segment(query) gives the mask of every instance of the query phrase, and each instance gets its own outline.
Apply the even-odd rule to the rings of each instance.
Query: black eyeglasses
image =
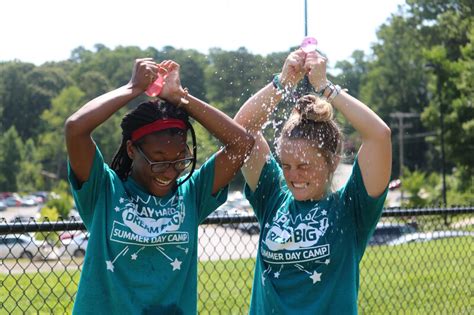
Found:
[[[173,166],[176,171],[181,172],[183,171],[191,165],[195,158],[191,157],[190,157],[173,161],[166,161],[154,162],[150,161],[148,157],[146,156],[138,145],[135,145],[137,149],[137,150],[140,154],[149,164],[152,172],[154,173],[158,173],[163,172],[169,168],[171,166]]]

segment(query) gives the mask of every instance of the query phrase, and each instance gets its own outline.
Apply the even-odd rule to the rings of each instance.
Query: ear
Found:
[[[126,149],[128,157],[132,160],[134,160],[134,155],[135,153],[133,149],[133,142],[131,140],[127,140],[126,145]]]

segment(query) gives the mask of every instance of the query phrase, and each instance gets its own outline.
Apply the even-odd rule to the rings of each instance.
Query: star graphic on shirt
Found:
[[[265,228],[269,228],[270,226],[267,222],[265,225]]]
[[[330,263],[330,259],[327,259],[323,262],[327,265]]]
[[[323,274],[317,273],[315,270],[311,276],[310,275],[311,280],[312,278],[313,284],[317,282],[321,281],[321,275]]]
[[[182,262],[180,261],[176,258],[175,259],[171,264],[173,267],[173,271],[176,270],[180,270]]]
[[[125,200],[122,196],[119,200],[120,204],[121,203],[125,202]]]
[[[111,270],[110,271],[114,272],[114,266],[112,262],[113,261],[106,261],[107,269],[107,270]]]
[[[327,215],[327,211],[325,210],[324,210],[320,213],[325,216]]]
[[[121,211],[119,210],[121,209],[117,206],[113,209],[117,212]]]
[[[275,272],[274,275],[275,278],[279,278],[280,274],[280,272]]]
[[[137,255],[136,253],[135,253],[131,255],[131,259],[134,260],[136,260],[138,256]]]

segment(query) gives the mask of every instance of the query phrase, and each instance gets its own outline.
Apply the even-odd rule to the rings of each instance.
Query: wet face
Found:
[[[135,145],[131,142],[127,143],[128,154],[133,161],[131,175],[134,180],[147,190],[150,194],[161,197],[167,195],[176,184],[176,180],[183,171],[176,170],[173,163],[158,172],[152,170],[149,162],[163,162],[180,160],[189,157],[189,152],[186,143],[185,137],[181,135],[170,135],[166,133],[159,133],[157,134],[150,134],[144,137],[140,140],[138,145]]]
[[[319,150],[308,140],[281,139],[279,150],[279,156],[282,166],[285,179],[288,187],[296,200],[302,201],[307,200],[319,200],[323,198],[328,189],[330,176],[331,172],[326,160]]]

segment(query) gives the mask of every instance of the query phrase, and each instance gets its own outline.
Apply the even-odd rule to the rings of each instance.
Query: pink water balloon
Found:
[[[306,53],[317,50],[316,49],[317,44],[317,40],[313,37],[305,37],[302,42],[300,46],[301,49]]]
[[[164,77],[160,74],[158,74],[158,76],[156,80],[148,86],[148,87],[145,92],[148,96],[153,97],[155,97],[159,95],[162,89],[164,81]]]

